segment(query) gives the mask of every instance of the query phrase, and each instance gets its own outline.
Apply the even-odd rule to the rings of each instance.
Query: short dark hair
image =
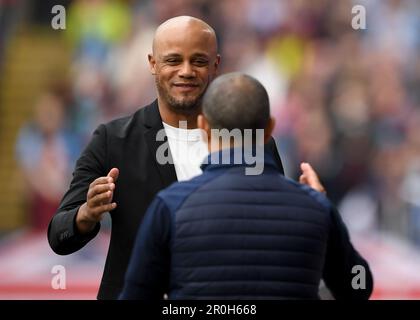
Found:
[[[270,117],[270,111],[269,100],[267,92],[263,85],[256,79],[248,75],[238,72],[226,74],[218,77],[210,84],[204,96],[202,106],[202,111],[212,129],[224,129],[232,130],[236,128],[242,131],[246,129],[264,129],[268,124]]]

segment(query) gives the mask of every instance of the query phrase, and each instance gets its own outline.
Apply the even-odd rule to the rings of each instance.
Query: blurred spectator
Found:
[[[30,225],[33,229],[45,231],[51,218],[55,212],[61,198],[67,186],[69,177],[72,171],[75,159],[80,152],[77,139],[64,132],[63,128],[64,114],[64,107],[62,98],[51,92],[45,92],[35,104],[34,119],[25,125],[20,131],[16,147],[17,159],[25,180],[29,205]]]
[[[0,73],[2,68],[3,60],[3,56],[8,42],[12,36],[15,30],[17,25],[21,22],[22,2],[20,1],[11,1],[13,0],[6,1],[2,0],[4,1],[0,1]]]
[[[121,40],[128,33],[130,26],[130,16],[129,9],[125,1],[115,0],[92,0],[88,1],[82,0],[75,0],[69,8],[67,34],[75,46],[78,60],[88,64],[100,64],[104,62],[112,45]]]
[[[140,105],[146,105],[155,98],[155,87],[153,78],[150,73],[147,56],[152,50],[151,46],[154,33],[156,27],[149,17],[146,8],[140,8],[134,17],[134,27],[129,38],[114,50],[110,59],[110,68],[112,72],[110,77],[111,83],[115,91],[116,98],[115,105],[115,112],[114,116],[129,114],[137,110]]]
[[[113,82],[116,72],[121,66],[111,64],[113,54],[129,39],[132,17],[128,1],[118,0],[76,0],[69,6],[67,29],[65,34],[73,45],[74,51],[73,73],[74,83],[74,126],[77,133],[81,135],[85,143],[89,140],[93,130],[99,123],[108,121],[126,110],[116,105],[117,90]]]
[[[78,135],[80,135],[85,144],[90,138],[93,131],[100,123],[104,122],[112,111],[114,99],[114,93],[111,87],[110,79],[108,78],[103,70],[90,66],[86,66],[74,75],[73,93],[74,105],[72,110],[74,123],[72,125]]]
[[[408,236],[416,245],[420,246],[420,136],[418,133],[418,129],[420,126],[420,110],[416,110],[407,123],[407,139],[405,145],[405,158],[407,162],[403,176],[403,180],[401,186],[401,196],[407,206],[408,218]]]

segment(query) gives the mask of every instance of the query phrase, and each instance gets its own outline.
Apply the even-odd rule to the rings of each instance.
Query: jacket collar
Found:
[[[163,128],[163,126],[161,116],[159,111],[158,100],[156,99],[149,105],[144,108],[144,123],[147,129],[148,128],[159,128],[157,129]]]
[[[237,166],[248,167],[254,167],[258,164],[262,164],[270,167],[277,168],[276,164],[273,158],[271,153],[266,148],[253,146],[252,148],[243,148],[241,147],[237,148],[223,149],[209,154],[200,167],[203,171]]]
[[[159,110],[157,99],[152,103],[144,108],[144,125],[146,128],[145,132],[145,136],[149,151],[150,156],[156,164],[158,170],[162,181],[165,187],[177,181],[177,178],[175,168],[173,164],[172,156],[168,144],[165,146],[168,151],[168,159],[170,159],[169,163],[163,164],[159,164],[156,158],[157,152],[159,147],[160,147],[165,143],[167,143],[167,138],[165,132],[160,131],[164,129],[161,117]],[[160,132],[164,133],[162,135],[158,135],[159,131]]]

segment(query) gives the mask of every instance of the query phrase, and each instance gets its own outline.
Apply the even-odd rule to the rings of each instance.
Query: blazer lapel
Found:
[[[161,117],[159,112],[157,100],[156,99],[153,103],[145,108],[145,128],[146,126],[145,134],[146,140],[152,161],[154,161],[158,170],[163,183],[165,188],[177,180],[176,172],[173,163],[172,157],[167,140],[166,134],[163,135],[163,141],[157,141],[157,136],[160,130],[164,130]],[[161,164],[156,160],[158,148],[162,146],[162,145],[166,143],[165,149],[168,152],[167,157],[169,159],[169,163]]]

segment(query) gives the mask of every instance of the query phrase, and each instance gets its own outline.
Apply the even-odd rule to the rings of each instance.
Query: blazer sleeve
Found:
[[[284,175],[284,170],[280,156],[277,148],[276,143],[273,137],[271,137],[269,141],[267,143],[265,147],[267,151],[269,151],[272,155],[275,162],[280,172]]]
[[[323,276],[326,285],[330,290],[335,299],[368,300],[373,290],[373,277],[367,261],[356,251],[351,242],[348,231],[339,214],[335,207],[331,206],[331,223],[324,269]]]
[[[87,193],[90,184],[97,178],[106,175],[106,163],[107,155],[106,144],[107,134],[105,125],[101,124],[95,131],[91,140],[77,161],[70,187],[63,197],[57,211],[50,222],[48,229],[48,239],[50,246],[55,253],[62,255],[70,254],[80,249],[96,236],[100,228],[100,222],[95,227],[89,234],[83,235],[78,232],[75,223],[76,215],[80,206],[86,201]]]
[[[125,277],[124,287],[119,297],[122,300],[130,300],[134,299],[141,300],[159,300],[163,299],[163,295],[169,291],[170,271],[170,245],[171,223],[171,213],[163,201],[157,196],[147,210],[143,223],[140,225],[128,267]]]

